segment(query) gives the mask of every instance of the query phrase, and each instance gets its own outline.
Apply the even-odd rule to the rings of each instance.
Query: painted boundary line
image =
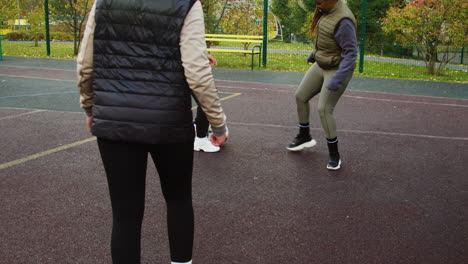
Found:
[[[408,100],[389,99],[369,97],[349,95],[345,94],[344,93],[343,97],[365,100],[371,100],[391,102],[406,103],[414,104],[435,105],[441,106],[460,107],[464,107],[468,108],[468,105],[455,104],[445,103],[440,103],[424,102]],[[287,93],[293,93],[296,92],[291,90],[273,89],[262,88],[244,87],[237,87],[231,86],[219,85],[218,88],[235,89],[254,90],[263,91],[267,92],[267,91]],[[429,98],[446,99],[465,100],[467,99],[455,98],[435,97],[418,95],[395,94],[399,95],[417,97]],[[363,92],[372,93],[383,94],[396,95],[391,93],[373,92],[354,90],[348,90],[351,92]]]
[[[45,80],[56,81],[73,82],[77,82],[76,80],[60,79],[46,78],[30,76],[14,75],[12,75],[0,74],[0,76],[6,77],[19,78],[32,79]]]
[[[50,154],[64,150],[70,148],[84,144],[88,142],[96,140],[96,137],[92,137],[81,141],[76,142],[66,145],[52,149],[32,155],[25,158],[20,159],[9,162],[8,163],[0,164],[0,169],[4,169],[12,166],[42,157]]]
[[[30,94],[20,95],[12,96],[8,96],[0,97],[0,99],[20,98],[25,97],[43,96],[51,95],[64,94],[68,94],[72,93],[75,94],[78,92],[74,91],[64,91],[62,92],[54,92],[44,93]]]
[[[10,65],[4,64],[6,65],[0,65],[0,67],[1,69],[1,66],[8,67],[20,68],[35,69],[53,70],[61,71],[65,71],[76,72],[76,70],[63,69],[57,68],[50,68],[34,66],[20,66]],[[73,60],[71,61],[75,61],[77,60]]]
[[[424,102],[405,100],[399,100],[387,99],[379,98],[365,97],[359,96],[343,95],[343,97],[353,98],[357,99],[366,100],[373,100],[390,102],[405,103],[417,104],[432,105],[444,106],[457,107],[464,107],[468,108],[468,105],[453,104],[445,103],[440,103]]]
[[[28,115],[32,114],[47,111],[45,110],[35,110],[31,111],[19,114],[13,115],[8,116],[0,118],[0,120],[2,120],[14,118],[26,115]]]
[[[51,154],[57,152],[70,148],[84,144],[88,142],[96,140],[96,137],[92,137],[90,138],[63,146],[52,149],[35,154],[27,157],[2,164],[0,164],[0,170],[3,169],[19,164],[35,159]],[[16,115],[2,118],[0,118],[0,120],[34,113],[39,112],[44,112],[47,110],[35,110],[33,111]],[[226,100],[240,95],[240,93],[231,93],[231,95],[221,98],[219,99],[222,100]],[[197,108],[197,106],[193,106],[192,109],[193,110]]]
[[[401,133],[390,132],[372,131],[349,130],[347,129],[340,129],[339,131],[347,133],[367,134],[382,135],[393,136],[410,137],[423,138],[436,139],[455,140],[468,141],[468,137],[448,137],[444,136],[424,135],[419,134]],[[266,124],[254,123],[232,122],[227,123],[231,125],[250,126],[262,127],[285,128],[298,128],[295,126],[288,126],[282,125]],[[322,130],[322,128],[309,128],[312,130]]]

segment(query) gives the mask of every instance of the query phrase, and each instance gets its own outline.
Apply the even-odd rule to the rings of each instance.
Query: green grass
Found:
[[[312,50],[312,46],[310,44],[294,43],[288,43],[276,41],[272,41],[268,43],[268,49],[279,49],[288,50],[301,51],[305,51]],[[220,42],[215,46],[226,47],[232,47],[243,48],[242,43],[230,42]],[[250,50],[254,45],[255,44],[250,44]]]
[[[438,76],[428,75],[425,67],[408,65],[395,63],[366,61],[364,65],[364,73],[359,73],[356,67],[355,76],[416,80],[468,83],[468,72],[448,69],[445,69],[442,76]],[[39,47],[35,47],[33,43],[11,43],[7,41],[2,43],[3,53],[4,56],[12,56],[42,58],[67,59],[72,60],[77,59],[73,54],[73,44],[55,43],[51,43],[51,56],[46,56],[46,47],[45,43],[39,43]],[[278,71],[303,72],[308,70],[310,65],[306,64],[307,52],[304,54],[268,53],[267,67],[258,67],[258,56],[255,57],[255,70]],[[247,55],[230,53],[219,53],[213,52],[212,54],[218,59],[218,68],[246,69],[250,69],[251,61],[251,56]],[[311,49],[310,45],[302,44],[288,44],[277,42],[272,42],[268,44],[270,49],[279,49],[302,50],[306,51]]]
[[[355,76],[398,79],[419,80],[433,81],[456,82],[466,83],[468,80],[468,72],[446,69],[441,77],[427,74],[427,69],[424,67],[394,63],[382,62],[366,61],[364,65],[364,73],[358,73],[358,67],[356,67]],[[258,57],[254,61],[256,70],[276,71],[305,72],[311,67],[306,62],[307,55],[276,53],[269,53],[267,60],[267,67],[258,67]],[[250,55],[223,53],[219,53],[213,52],[212,54],[218,59],[218,67],[229,68],[249,69],[251,64],[251,59]]]
[[[26,57],[41,58],[64,59],[73,60],[77,58],[73,54],[73,44],[63,43],[51,43],[51,55],[47,57],[46,50],[46,43],[39,43],[37,48],[34,43],[20,43],[14,42],[2,41],[3,56]]]

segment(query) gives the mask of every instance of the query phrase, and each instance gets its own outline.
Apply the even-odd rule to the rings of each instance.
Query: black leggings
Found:
[[[194,231],[194,216],[192,204],[192,192],[193,142],[185,143],[152,145],[120,142],[98,139],[98,144],[107,177],[112,208],[113,220],[111,248],[112,259],[114,264],[135,264],[140,263],[140,251],[141,229],[145,204],[145,187],[148,153],[150,153],[159,174],[162,190],[167,206],[167,221],[171,260],[175,262],[189,262],[192,258],[192,251]]]
[[[197,112],[195,120],[196,130],[196,136],[200,138],[206,137],[208,135],[209,123],[209,122],[205,114],[196,97],[193,94],[193,97],[196,102],[198,106],[197,108]]]

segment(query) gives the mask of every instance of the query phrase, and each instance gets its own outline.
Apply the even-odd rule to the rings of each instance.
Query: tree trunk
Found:
[[[74,33],[74,55],[77,56],[79,51],[78,48],[78,42],[79,34],[77,26],[77,17],[75,12],[75,14],[73,23]]]
[[[427,65],[428,65],[428,74],[433,75],[435,75],[435,67],[437,60],[437,46],[434,46],[429,44],[428,47],[428,51],[429,61]]]

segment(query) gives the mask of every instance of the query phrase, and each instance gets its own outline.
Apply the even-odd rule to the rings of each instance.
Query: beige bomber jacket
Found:
[[[222,135],[226,130],[226,117],[222,108],[212,73],[207,56],[203,12],[200,1],[197,1],[191,9],[185,19],[180,38],[180,48],[183,66],[188,84],[197,98],[209,121],[215,134]],[[78,87],[80,92],[80,105],[85,111],[88,116],[92,115],[93,97],[92,77],[93,71],[93,46],[95,23],[95,16],[96,2],[90,12],[77,60]]]

